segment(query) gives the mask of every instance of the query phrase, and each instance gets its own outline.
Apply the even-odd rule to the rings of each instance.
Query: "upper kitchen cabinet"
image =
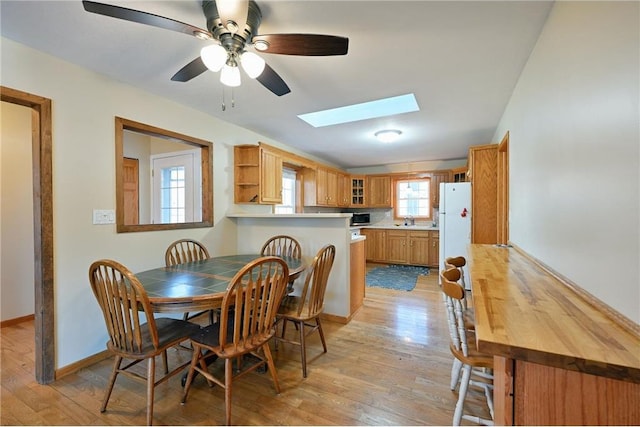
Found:
[[[365,176],[351,176],[350,179],[351,184],[350,187],[351,191],[350,196],[350,207],[366,207],[365,190]]]
[[[240,145],[234,147],[234,203],[278,204],[282,203],[282,179],[283,161],[280,155],[261,146],[251,145]]]
[[[378,207],[385,208],[391,207],[391,177],[387,175],[368,175],[366,178],[366,186],[368,194],[368,201],[367,206],[374,208]]]
[[[492,244],[497,243],[497,170],[498,148],[497,144],[472,146],[469,150],[467,179],[471,182],[472,195],[471,238],[471,243]]]
[[[351,184],[352,184],[350,175],[343,173],[337,173],[337,205],[340,207],[349,207],[351,203]]]
[[[321,166],[315,168],[305,168],[303,172],[304,182],[304,206],[338,206],[338,172]]]
[[[464,166],[463,167],[455,168],[451,170],[452,182],[456,183],[461,182],[466,182],[467,180],[467,173],[468,167]]]
[[[450,171],[436,171],[431,173],[431,192],[430,190],[432,206],[439,209],[439,193],[440,183],[445,183],[450,182]]]

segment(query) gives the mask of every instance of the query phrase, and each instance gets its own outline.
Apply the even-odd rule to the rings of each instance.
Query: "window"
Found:
[[[275,206],[275,214],[291,214],[295,213],[296,203],[296,171],[288,168],[283,168],[282,199],[282,204]]]
[[[422,219],[431,219],[430,188],[430,178],[415,178],[413,179],[397,179],[394,186],[395,194],[394,218],[403,218],[409,216]]]

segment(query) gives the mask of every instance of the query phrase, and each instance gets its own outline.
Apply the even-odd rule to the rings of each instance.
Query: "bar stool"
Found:
[[[459,270],[460,274],[460,282],[466,294],[466,289],[467,289],[464,276],[464,267],[466,264],[466,259],[462,256],[458,256],[456,257],[447,257],[445,260],[445,269],[449,269],[450,266],[455,268]],[[466,297],[464,301],[464,305],[465,311],[467,308],[467,302]]]
[[[481,370],[493,369],[493,356],[476,351],[475,339],[465,325],[462,303],[465,291],[461,284],[447,278],[456,269],[450,269],[440,273],[442,288],[446,302],[448,323],[451,340],[450,349],[455,358],[462,367],[462,378],[460,382],[460,390],[454,413],[452,425],[459,426],[462,419],[485,425],[493,425],[494,410],[493,405],[493,375]],[[484,391],[491,418],[486,419],[468,414],[464,414],[464,403],[469,385],[481,387]],[[471,380],[471,375],[480,376],[482,380]]]
[[[461,304],[462,302],[462,315],[463,317],[465,330],[469,331],[469,334],[473,334],[475,330],[475,316],[472,308],[467,308],[466,297],[466,293],[463,288]],[[461,278],[461,274],[459,269],[449,264],[447,269],[441,273],[443,284],[445,280],[459,284]],[[461,361],[454,357],[451,373],[451,377],[450,388],[452,391],[456,389],[459,382],[460,374],[462,367]],[[445,299],[445,304],[448,308],[446,295],[443,295]]]

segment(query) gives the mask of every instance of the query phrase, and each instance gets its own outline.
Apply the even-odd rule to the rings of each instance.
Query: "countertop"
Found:
[[[570,370],[637,383],[640,383],[640,337],[637,332],[616,321],[605,312],[584,299],[568,285],[546,270],[527,255],[515,248],[490,245],[471,244],[468,261],[475,312],[475,332],[478,349],[484,353]]]
[[[434,226],[420,225],[410,226],[390,224],[371,224],[373,225],[360,226],[355,228],[366,229],[387,229],[408,230],[427,231],[431,230],[432,231],[439,231],[439,226]]]

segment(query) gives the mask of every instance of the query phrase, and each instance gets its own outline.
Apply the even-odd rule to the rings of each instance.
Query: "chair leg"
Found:
[[[301,348],[300,353],[301,351],[301,359],[303,374],[303,378],[307,378],[306,352],[305,333],[304,325],[304,321],[297,322],[299,325],[300,344]]]
[[[152,425],[153,411],[154,398],[155,378],[155,357],[151,357],[148,359],[147,380],[147,425],[150,426]]]
[[[194,377],[195,372],[195,368],[201,355],[201,349],[198,345],[193,345],[193,350],[191,363],[189,367],[189,370],[184,388],[183,395],[181,402],[181,404],[185,404],[187,397],[189,391]]]
[[[101,413],[105,411],[116,380],[120,367],[122,360],[121,356],[116,355],[115,358],[111,375],[110,374],[109,384],[108,384],[100,411]]]
[[[280,392],[280,387],[275,366],[271,352],[268,343],[265,343],[262,347],[267,363],[268,369],[272,377],[274,384],[275,389],[277,394],[281,393]]]
[[[233,360],[228,358],[225,361],[225,407],[226,421],[226,425],[231,425],[231,403],[232,395],[231,390],[233,378]]]
[[[461,422],[463,414],[464,403],[470,379],[472,369],[470,365],[463,365],[462,370],[462,379],[460,383],[460,387],[458,400],[456,404],[452,426],[459,426]]]
[[[451,372],[451,378],[450,389],[453,391],[457,388],[458,380],[459,382],[460,372],[462,368],[462,362],[461,362],[456,358],[454,358],[452,367]]]
[[[325,339],[322,327],[321,322],[319,317],[316,317],[316,322],[323,347],[325,353],[327,352],[327,348]]]
[[[168,366],[167,354],[167,350],[164,350],[162,353],[162,363],[163,361],[164,374],[167,375],[169,371]]]

